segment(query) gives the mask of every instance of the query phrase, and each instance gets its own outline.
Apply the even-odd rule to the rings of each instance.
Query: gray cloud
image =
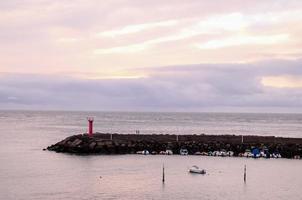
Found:
[[[66,77],[60,77],[37,75],[9,74],[2,74],[0,81],[0,109],[55,109],[78,110],[138,110],[171,111],[208,111],[206,110],[224,111],[226,107],[230,110],[236,109],[243,111],[250,111],[271,108],[276,111],[279,109],[283,111],[302,111],[302,92],[301,88],[280,88],[264,87],[261,83],[261,77],[265,76],[289,74],[288,75],[302,76],[301,64],[302,60],[290,61],[273,61],[275,60],[249,64],[221,64],[177,66],[162,67],[158,70],[153,70],[150,77],[138,79],[85,80]]]

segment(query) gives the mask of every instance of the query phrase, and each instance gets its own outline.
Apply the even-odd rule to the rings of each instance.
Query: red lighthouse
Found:
[[[88,128],[88,132],[89,136],[92,136],[93,132],[93,124],[94,118],[93,117],[89,117],[87,118],[89,127]]]

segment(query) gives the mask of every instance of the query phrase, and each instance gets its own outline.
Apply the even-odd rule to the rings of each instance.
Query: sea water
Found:
[[[290,137],[302,137],[302,114],[250,114],[228,113],[141,113],[119,112],[76,112],[0,111],[0,199],[44,199],[48,200],[59,199],[257,199],[302,199],[302,194],[300,190],[302,186],[302,160],[273,159],[226,158],[197,156],[125,155],[106,156],[102,155],[80,156],[44,151],[42,149],[70,135],[86,132],[87,126],[86,117],[91,116],[95,118],[95,131],[103,132],[132,133],[139,129],[141,134],[237,134],[260,135],[270,135]],[[197,165],[207,170],[207,175],[189,174],[188,169],[193,165]],[[247,180],[244,184],[243,177],[244,165],[247,165]],[[162,183],[162,168],[165,164],[165,183]]]

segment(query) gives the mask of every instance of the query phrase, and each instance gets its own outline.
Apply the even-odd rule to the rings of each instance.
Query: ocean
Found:
[[[302,160],[272,159],[225,158],[194,156],[165,156],[122,155],[106,156],[102,155],[80,156],[43,151],[42,149],[61,140],[70,135],[83,133],[87,131],[87,125],[86,116],[94,117],[94,131],[107,133],[135,133],[136,129],[142,134],[219,134],[252,135],[270,135],[288,137],[302,137],[302,114],[274,114],[242,113],[154,113],[132,112],[80,112],[46,111],[0,111],[0,199],[10,200],[21,199],[63,199],[189,199],[294,199],[301,200],[302,196],[300,189],[302,185],[302,173],[301,175]],[[197,165],[208,170],[206,175],[193,175],[188,173],[188,168],[193,165]],[[162,164],[165,164],[166,182],[162,183]],[[243,170],[245,164],[247,168],[247,182],[243,183]]]

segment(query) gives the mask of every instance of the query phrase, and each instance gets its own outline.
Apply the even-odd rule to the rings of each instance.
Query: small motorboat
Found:
[[[193,166],[189,169],[190,174],[191,173],[204,174],[206,174],[206,171],[203,169],[199,169],[199,167],[195,165]]]

